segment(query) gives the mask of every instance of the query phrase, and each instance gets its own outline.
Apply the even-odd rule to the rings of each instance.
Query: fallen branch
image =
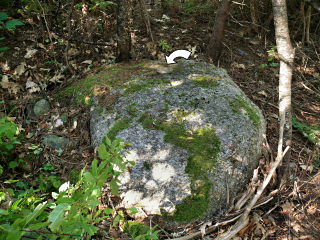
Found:
[[[227,232],[216,238],[215,240],[227,240],[232,238],[233,237],[242,229],[247,225],[249,221],[248,217],[252,209],[261,196],[263,194],[262,193],[269,183],[271,179],[277,168],[282,161],[283,158],[289,149],[291,147],[287,146],[283,153],[280,155],[279,153],[275,161],[267,176],[260,187],[258,188],[257,192],[247,206],[244,213],[234,226]]]

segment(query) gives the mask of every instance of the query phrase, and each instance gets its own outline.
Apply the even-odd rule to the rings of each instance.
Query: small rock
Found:
[[[68,138],[62,137],[55,135],[49,135],[43,138],[43,144],[47,145],[48,146],[58,150],[59,149],[65,149],[66,146],[71,144],[72,143]]]
[[[33,107],[33,112],[35,117],[39,117],[48,112],[49,112],[50,108],[50,104],[46,99],[42,99],[38,101],[37,101]]]
[[[63,123],[66,124],[68,120],[68,115],[66,114],[62,114],[60,118]]]

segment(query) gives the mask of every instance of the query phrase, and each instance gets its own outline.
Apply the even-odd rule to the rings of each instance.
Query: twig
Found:
[[[206,233],[209,233],[215,230],[219,227],[235,221],[240,218],[242,214],[239,214],[239,215],[231,219],[221,222],[215,224],[215,225],[208,227],[208,229],[206,229]],[[191,240],[201,236],[203,232],[199,231],[197,232],[196,232],[186,236],[172,239],[170,240]]]
[[[257,192],[245,209],[245,211],[241,217],[237,222],[229,231],[215,239],[216,240],[228,240],[235,236],[237,233],[247,225],[249,221],[248,217],[252,209],[261,196],[263,194],[262,193],[269,183],[272,177],[283,158],[289,149],[290,148],[288,145],[281,155],[279,153],[275,161],[267,176],[260,187],[258,188]]]
[[[39,0],[37,0],[38,3],[43,13],[43,16],[47,31],[48,32],[48,36],[50,40],[50,42],[52,42],[51,33],[46,19],[45,12]]]

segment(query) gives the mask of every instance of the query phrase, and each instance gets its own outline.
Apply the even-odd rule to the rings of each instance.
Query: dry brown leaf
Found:
[[[266,97],[269,95],[263,90],[261,91],[260,91],[257,93]]]
[[[308,165],[301,163],[303,164],[300,164],[301,169],[302,169],[311,173],[311,171],[312,173],[314,169],[313,165]]]
[[[231,65],[232,68],[245,69],[246,69],[245,65],[243,64],[239,64],[235,62],[234,61]]]
[[[27,49],[27,53],[25,54],[24,58],[27,58],[28,59],[32,57],[36,54],[38,50],[36,49]]]
[[[28,80],[26,83],[26,89],[27,89],[29,93],[40,92],[41,89],[40,88],[35,82],[31,81]]]
[[[25,66],[26,66],[26,62],[22,62],[21,64],[16,67],[14,71],[14,75],[16,75],[20,76],[26,71]]]
[[[20,89],[20,87],[17,83],[11,82],[10,82],[8,77],[7,75],[3,75],[2,77],[2,81],[0,83],[1,87],[5,89],[7,89],[10,94],[17,94]]]
[[[1,67],[4,72],[10,71],[10,65],[9,67],[8,62],[4,62],[6,63],[1,63]]]
[[[75,48],[70,48],[68,51],[68,55],[70,56],[74,56],[79,54],[79,51]]]
[[[281,211],[285,214],[289,214],[292,213],[293,208],[293,204],[291,202],[287,201],[281,205],[280,206],[283,210]]]
[[[63,74],[59,73],[57,74],[48,81],[53,82],[61,82],[61,78],[62,80],[65,76]]]

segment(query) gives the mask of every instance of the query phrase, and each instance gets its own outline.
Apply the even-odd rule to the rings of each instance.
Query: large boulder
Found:
[[[167,65],[156,62],[148,62],[132,66],[122,65],[104,70],[91,79],[100,79],[94,83],[106,87],[108,96],[101,103],[101,97],[96,97],[100,102],[92,113],[91,122],[91,134],[93,145],[98,146],[106,135],[110,138],[122,138],[124,142],[131,143],[123,154],[125,158],[136,163],[132,168],[121,175],[120,189],[122,200],[121,205],[125,207],[134,207],[142,208],[147,214],[161,214],[169,222],[189,222],[210,217],[226,208],[227,198],[232,199],[248,182],[258,164],[265,130],[265,121],[261,112],[230,78],[225,70],[206,63],[190,61],[180,61],[174,65]]]

